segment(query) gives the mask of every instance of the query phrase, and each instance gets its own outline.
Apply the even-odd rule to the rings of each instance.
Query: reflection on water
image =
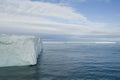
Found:
[[[41,61],[42,57],[41,59],[42,55],[42,52],[41,55],[39,57],[38,61],[39,61],[38,65],[32,66],[19,66],[15,67],[17,66],[11,67],[1,67],[0,70],[0,80],[40,80],[39,75],[39,68],[40,70],[39,66],[42,60]]]
[[[101,44],[103,45],[89,44],[45,44],[44,47],[44,51],[40,56],[38,60],[38,64],[35,66],[17,67],[8,67],[0,68],[0,80],[120,80],[120,49],[119,47],[120,45],[116,45],[112,44],[108,45]]]
[[[34,67],[8,67],[10,68],[7,67],[5,68],[0,68],[0,80],[36,80],[36,68]]]

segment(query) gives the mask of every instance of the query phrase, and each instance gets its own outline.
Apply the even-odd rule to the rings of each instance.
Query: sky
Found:
[[[120,0],[0,0],[0,33],[4,34],[20,34],[35,35],[39,36],[45,41],[120,41]]]

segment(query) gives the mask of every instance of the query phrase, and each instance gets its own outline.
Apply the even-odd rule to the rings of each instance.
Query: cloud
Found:
[[[18,16],[18,15],[16,16],[4,14],[5,15],[0,15],[0,25],[1,31],[3,31],[7,30],[7,32],[15,32],[30,33],[36,33],[36,34],[38,33],[42,35],[47,34],[52,35],[56,34],[55,35],[59,34],[60,35],[70,35],[74,36],[87,35],[97,35],[112,34],[114,34],[110,32],[112,31],[109,31],[106,29],[103,30],[102,26],[104,27],[105,24],[103,23],[93,23],[91,22],[85,25],[86,24],[82,25],[78,24],[73,24],[61,23],[53,21],[48,20],[43,18],[39,18],[28,16],[20,16],[22,15]],[[114,32],[113,30],[112,32]]]
[[[65,3],[63,2],[68,2],[75,3],[73,2],[77,3],[76,2],[78,3],[85,2],[88,0],[61,0],[59,1]]]
[[[69,2],[74,3],[78,2],[76,3],[86,2],[86,0],[31,0],[34,1],[40,1],[45,2],[58,3],[64,3]]]
[[[17,0],[11,0],[13,1],[9,0],[0,0],[0,12],[10,13],[15,15],[18,14],[27,15],[36,16],[40,16],[45,17],[43,16],[48,17],[59,18],[68,20],[72,20],[85,21],[88,19],[82,15],[75,12],[71,7],[67,7],[54,4],[50,3],[38,2],[34,2],[27,0],[23,1]]]
[[[114,16],[119,17],[120,17],[120,14],[118,14]]]
[[[58,19],[59,18],[68,20],[72,21],[76,20],[82,22],[86,22],[87,20],[87,18],[83,16],[82,15],[77,13],[70,7],[62,6],[50,3],[38,2],[34,2],[27,0],[22,1],[20,0],[0,0],[0,23],[1,31],[5,31],[6,30],[9,32],[28,32],[34,33],[34,32],[42,34],[63,34],[70,35],[77,34],[75,35],[84,34],[81,32],[86,32],[83,26],[71,24],[65,24],[49,20],[48,17],[50,18],[54,18]]]
[[[86,31],[88,29],[86,26],[86,29],[83,25],[79,26],[81,25],[70,24],[60,23],[52,21],[50,21],[46,19],[40,18],[36,18],[28,16],[15,16],[5,15],[1,15],[0,18],[1,16],[0,23],[1,26],[0,27],[3,27],[0,29],[5,29],[9,28],[9,32],[11,29],[11,31],[16,30],[20,30],[26,32],[23,30],[27,30],[26,33],[27,31],[31,32],[35,32],[43,34],[59,34],[74,35],[79,35],[84,33],[84,34],[90,30]]]
[[[103,2],[107,2],[107,3],[112,1],[110,0],[98,0],[96,1]]]
[[[115,32],[115,30],[109,30],[104,28],[107,24],[105,23],[93,22],[87,19],[88,18],[74,11],[74,9],[70,7],[66,6],[62,6],[55,4],[51,3],[39,2],[36,1],[36,2],[28,0],[0,0],[0,32],[16,33],[31,34],[40,34],[41,36],[56,35],[54,38],[57,36],[58,37],[62,36],[62,38],[66,38],[67,37],[68,39],[73,38],[75,39],[80,37],[82,35],[109,35],[117,34],[120,32]],[[67,20],[72,22],[73,21],[77,21],[81,23],[83,24],[81,24],[69,23],[68,25],[67,21],[63,23],[57,21],[55,20],[59,20],[57,19],[64,20],[62,21]]]
[[[108,3],[111,2],[112,0],[60,0],[60,2],[59,3],[63,3],[64,4],[64,3],[85,3],[85,2],[96,2],[97,1],[97,2],[105,2],[105,3]],[[45,0],[42,0],[42,1],[45,1]],[[49,0],[51,2],[52,0]],[[53,1],[54,1],[54,0]]]

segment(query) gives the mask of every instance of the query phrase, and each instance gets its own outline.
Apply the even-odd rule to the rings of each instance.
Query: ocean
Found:
[[[83,43],[44,43],[43,46],[43,51],[39,57],[38,62],[38,64],[34,66],[13,67],[1,67],[0,70],[0,80],[120,80],[120,45],[118,44],[107,44],[101,43],[103,44]]]

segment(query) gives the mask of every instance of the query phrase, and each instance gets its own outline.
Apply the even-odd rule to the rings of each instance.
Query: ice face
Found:
[[[11,35],[7,35],[4,34],[0,35],[0,67],[9,66],[19,66],[28,65],[32,65],[36,64],[38,55],[40,54],[42,48],[41,44],[42,46],[41,39],[39,38],[37,38],[33,36],[23,36]]]

